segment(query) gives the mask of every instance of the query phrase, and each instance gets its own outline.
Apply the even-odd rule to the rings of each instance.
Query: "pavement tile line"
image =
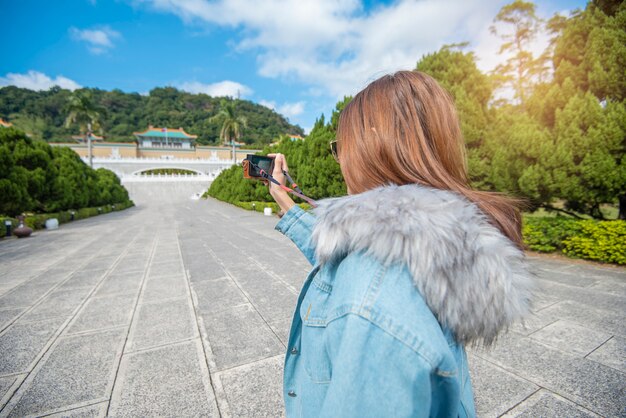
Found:
[[[279,354],[275,355],[271,355],[267,357],[259,359],[246,363],[234,366],[221,369],[215,372],[215,375],[218,376],[225,374],[229,372],[245,369],[249,367],[264,363],[270,360],[281,358],[285,359],[284,358],[285,354]]]
[[[219,417],[230,417],[230,412],[225,392],[219,380],[213,378],[211,371],[216,369],[215,357],[204,325],[202,319],[198,314],[198,304],[197,295],[193,292],[189,275],[189,271],[185,268],[183,252],[180,243],[180,232],[178,222],[176,228],[178,250],[185,278],[186,286],[190,302],[191,300],[193,314],[200,339],[206,369],[202,368],[202,374],[208,378],[208,382],[213,392],[215,407]]]
[[[584,357],[586,360],[594,362],[606,367],[612,368],[614,370],[620,373],[624,374],[624,371],[617,368],[609,364],[604,363],[597,360],[593,358],[589,358],[589,356],[593,355],[595,352],[601,349],[615,339],[615,336],[612,336],[604,342],[586,355]],[[626,407],[625,405],[624,410],[625,416],[626,414]],[[622,360],[626,362],[626,359],[622,359]],[[626,375],[624,376],[625,380],[626,380]]]
[[[215,360],[215,355],[211,346],[208,334],[202,318],[196,314],[197,322],[201,336],[201,343],[210,378],[210,383],[213,390],[217,406],[218,414],[220,418],[227,418],[231,417],[230,408],[225,390],[220,379],[217,376],[217,366]]]
[[[515,368],[503,363],[501,359],[489,357],[491,351],[487,351],[485,354],[473,352],[472,354],[487,362],[492,364],[519,378],[530,382],[550,392],[557,394],[582,408],[586,409],[596,408],[594,399],[584,397],[571,391],[570,388],[559,387],[559,383],[552,382],[550,377],[533,375],[527,377],[520,375],[520,371]],[[524,340],[535,345],[560,354],[570,361],[585,361],[594,363],[601,367],[611,368],[603,364],[576,356],[569,352],[564,351],[545,344],[540,341],[530,339],[522,335],[512,332],[517,335],[520,341]],[[626,374],[620,371],[617,374],[622,376],[622,382],[626,382]],[[498,350],[497,346],[494,351]],[[585,395],[590,395],[586,392]]]
[[[38,274],[20,283],[21,284],[33,279],[62,263],[71,258],[77,253],[81,252],[86,247],[102,239],[96,233],[96,238],[87,242],[87,243],[73,252],[61,258],[60,260],[45,267],[40,268],[42,271]],[[36,250],[41,253],[48,247],[59,248],[65,247],[58,242],[52,240],[44,243]],[[14,253],[20,254],[22,249],[28,247],[28,243],[17,248],[12,252],[4,253],[0,258],[0,262],[5,257],[9,258],[17,256]],[[41,234],[47,234],[51,232],[56,235],[57,231],[42,231]],[[22,261],[16,261],[13,263],[17,264],[16,268],[19,268]],[[2,295],[8,294],[12,289],[8,292],[6,292]],[[10,245],[10,241],[5,243]],[[62,250],[57,251],[62,253]],[[0,245],[2,245],[1,241]]]
[[[275,250],[272,246],[264,248],[271,251],[276,257],[285,261],[291,262],[292,260],[284,254],[280,252]],[[251,232],[254,234],[262,237],[266,239],[271,239],[276,242],[279,242],[280,235],[275,239],[270,238],[266,235],[257,233],[254,229],[247,232]],[[246,240],[250,240],[250,237],[236,231],[228,231],[233,235],[235,235]],[[207,220],[201,219],[199,220],[209,225],[215,226]],[[228,242],[232,245],[235,246],[232,242],[228,240],[223,237],[224,240]],[[253,258],[249,256],[249,254],[248,257]]]
[[[132,244],[134,240],[127,244],[115,261],[106,271],[100,280],[73,311],[70,315],[58,328],[48,340],[42,349],[32,362],[29,364],[26,378],[22,380],[19,386],[15,388],[6,402],[0,405],[0,418],[9,415],[27,391],[37,375],[38,371],[45,365],[47,359],[52,354],[53,348],[57,346],[59,341],[66,338],[71,338],[76,335],[62,335],[75,320],[92,295],[97,291],[99,287],[106,279],[109,273],[113,271],[123,257],[126,251]],[[97,256],[97,254],[80,265],[84,265]],[[71,278],[71,273],[66,280],[58,284],[60,285]],[[100,329],[99,332],[107,332]],[[42,303],[39,299],[38,303]],[[97,331],[92,334],[97,334]],[[79,266],[76,271],[80,269]]]
[[[111,331],[120,330],[128,326],[126,325],[117,325],[113,326],[94,329],[90,329],[76,332],[66,333],[59,338],[65,338],[83,336],[87,336],[104,332]]]
[[[105,404],[109,400],[102,397],[102,399],[91,400],[89,401],[77,403],[70,405],[63,406],[62,408],[57,408],[50,410],[45,411],[41,413],[24,415],[24,418],[29,418],[58,417],[67,417],[68,415],[64,413],[72,413],[72,412],[91,407],[100,405],[101,406]]]
[[[101,411],[106,405],[108,401],[100,401],[96,402],[90,402],[84,405],[78,404],[76,405],[81,405],[75,407],[62,409],[46,412],[45,415],[37,415],[35,416],[43,418],[46,417],[63,417],[68,416],[63,413],[70,413],[75,412],[81,409],[86,409],[92,407],[98,407]]]
[[[520,375],[503,367],[499,364],[492,361],[491,360],[473,352],[472,355],[478,357],[478,358],[505,373],[513,376],[528,383],[532,384],[537,387],[537,389],[499,415],[501,417],[513,417],[518,414],[511,415],[512,412],[521,405],[522,405],[539,392],[546,391],[555,395],[559,392],[556,392],[541,383]],[[597,415],[582,405],[577,400],[566,397],[562,394],[558,395],[558,396],[595,415]]]
[[[53,286],[24,311],[17,316],[13,318],[13,320],[7,323],[0,331],[0,337],[16,322],[22,317],[30,312],[43,303],[48,296],[69,281],[77,271],[80,271],[82,267],[89,264],[93,260],[98,258],[99,254],[95,254],[77,266],[73,272],[67,274],[64,279],[63,279]],[[100,279],[93,287],[97,287],[108,274],[112,270],[110,268],[105,271]],[[49,270],[48,269],[43,272],[27,280],[28,281],[34,280]],[[97,239],[92,241],[88,244],[80,248],[77,252],[97,241]],[[24,321],[24,323],[37,322],[42,320],[36,320]],[[90,292],[86,297],[86,299],[90,297],[93,292]],[[2,294],[2,297],[9,295],[10,293]],[[17,288],[26,282],[16,286]],[[71,255],[65,258],[68,258],[74,254],[73,252]],[[56,264],[60,263],[65,260],[62,260]]]
[[[235,277],[235,275],[231,273],[220,259],[218,259],[218,263],[220,263],[222,267],[227,274],[242,294],[246,299],[250,305],[276,338],[286,351],[286,346],[267,320],[261,313],[258,307],[252,300],[249,294],[245,291],[241,285]],[[212,255],[217,259],[215,254],[212,249],[209,249]]]
[[[13,374],[2,376],[4,377],[16,377],[15,381],[6,389],[6,391],[2,397],[0,397],[0,414],[2,410],[1,408],[8,403],[10,399],[13,395],[23,383],[26,378],[28,377],[28,373],[17,373]]]
[[[597,417],[601,418],[603,417],[563,396],[544,388],[540,388],[531,395],[500,416],[503,418],[514,418],[524,414],[529,408],[535,406],[540,400],[543,395],[551,396],[558,400],[565,401],[563,402],[570,403],[576,408],[593,417]]]
[[[538,386],[536,390],[520,401],[516,403],[508,409],[498,416],[501,417],[505,417],[519,406],[524,404],[527,400],[531,398],[538,393],[545,389],[540,386]]]
[[[144,272],[139,290],[135,300],[129,323],[127,326],[126,334],[122,346],[121,352],[117,360],[112,386],[109,392],[110,396],[106,410],[106,416],[109,416],[112,402],[116,394],[121,388],[121,382],[119,382],[118,378],[120,374],[120,367],[124,356],[130,333],[132,329],[140,298],[144,290],[147,277],[151,268],[151,264],[158,241],[158,232],[153,239],[149,257],[146,265],[147,267]]]
[[[184,345],[190,342],[192,342],[200,339],[200,336],[196,336],[178,340],[174,341],[142,348],[129,350],[124,353],[125,356],[130,356],[145,353],[156,351],[167,347]]]
[[[16,317],[10,322],[0,329],[0,337],[5,330],[22,316],[27,313],[40,303],[44,299],[57,288],[69,280],[76,271],[80,270],[81,267],[86,265],[98,256],[96,254],[79,265],[79,267],[71,273],[67,274],[61,281],[52,287],[32,304],[31,304],[29,308]],[[59,264],[72,257],[78,252],[84,249],[98,240],[94,239],[66,257],[57,262],[52,264],[51,266],[27,279],[21,282],[8,291],[0,295],[0,299],[13,294],[21,286],[38,278],[54,268]]]
[[[234,248],[249,259],[253,263],[256,265],[263,271],[281,283],[290,291],[297,297],[300,291],[292,285],[287,282],[282,278],[276,274],[273,270],[269,270],[256,259],[252,257],[249,253],[242,248],[231,242],[225,240]]]

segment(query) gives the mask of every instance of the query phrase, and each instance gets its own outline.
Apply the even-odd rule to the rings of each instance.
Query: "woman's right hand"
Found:
[[[288,194],[288,192],[272,182],[269,182],[269,190],[271,195],[284,213],[286,213],[289,209],[295,205],[295,203]],[[282,171],[288,171],[288,168],[285,156],[279,153],[274,154],[268,154],[269,157],[275,157],[272,177],[282,184],[285,184],[286,179]]]

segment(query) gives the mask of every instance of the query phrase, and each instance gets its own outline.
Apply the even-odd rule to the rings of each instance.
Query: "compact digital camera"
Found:
[[[244,174],[244,178],[251,179],[260,179],[264,178],[262,175],[260,170],[264,170],[267,174],[271,175],[273,171],[274,165],[274,157],[263,156],[250,154],[247,154],[246,158],[242,162],[243,170]]]

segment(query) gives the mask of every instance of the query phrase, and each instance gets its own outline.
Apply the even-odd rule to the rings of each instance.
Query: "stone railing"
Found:
[[[211,164],[233,165],[233,161],[229,159],[210,158],[206,159],[180,158],[160,158],[138,157],[128,158],[118,157],[120,158],[112,157],[93,157],[93,163],[103,164],[114,163],[138,163],[142,164],[165,163]],[[82,157],[83,161],[88,162],[88,157]],[[237,159],[237,163],[240,163],[242,159]]]
[[[147,175],[124,175],[120,177],[121,183],[136,182],[209,182],[215,179],[217,175],[197,174],[149,174]]]

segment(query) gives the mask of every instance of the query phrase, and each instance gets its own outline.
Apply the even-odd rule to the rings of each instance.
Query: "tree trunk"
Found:
[[[90,168],[93,168],[92,155],[92,142],[91,135],[89,135],[88,138],[88,152],[89,164]]]
[[[618,196],[619,202],[619,208],[618,219],[625,220],[626,220],[626,193]]]
[[[92,133],[92,128],[91,123],[88,123],[87,126],[88,127],[87,131],[88,151],[88,156],[89,164],[90,168],[93,168],[92,155],[92,137],[91,139]]]
[[[590,215],[595,219],[601,220],[605,220],[605,218],[603,214],[600,209],[600,205],[596,203],[591,209],[591,211]]]

